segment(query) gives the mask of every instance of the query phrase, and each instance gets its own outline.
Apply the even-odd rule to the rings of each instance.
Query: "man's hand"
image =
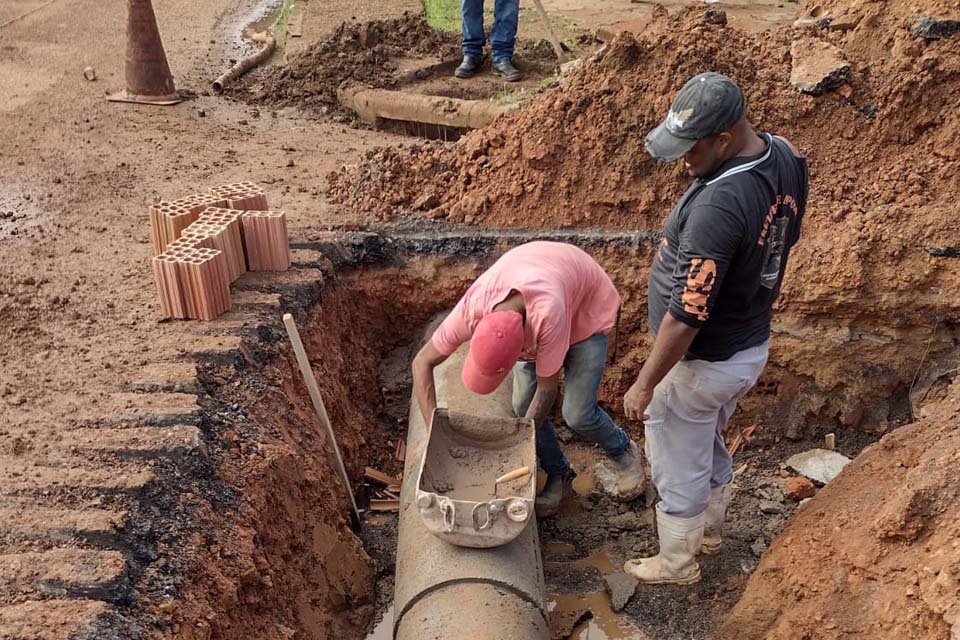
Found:
[[[559,393],[559,378],[560,374],[559,371],[555,374],[546,378],[537,376],[537,388],[526,413],[526,417],[534,420],[537,430],[539,430],[552,411]]]
[[[624,409],[628,419],[641,421],[650,419],[645,413],[652,400],[654,389],[666,375],[688,350],[699,330],[689,326],[678,320],[668,313],[664,317],[650,355],[645,362],[635,382],[624,396]]]
[[[649,415],[645,413],[653,397],[653,389],[644,387],[637,380],[630,388],[624,396],[624,407],[625,413],[628,419],[642,422],[649,419]]]

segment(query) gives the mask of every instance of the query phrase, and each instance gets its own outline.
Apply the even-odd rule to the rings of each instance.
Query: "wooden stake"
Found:
[[[370,502],[370,509],[373,511],[399,511],[400,505],[400,501],[397,499],[372,499]]]
[[[351,519],[356,530],[361,529],[362,523],[350,482],[345,469],[340,451],[315,378],[300,337],[293,317],[288,313],[283,315],[283,321],[286,328],[300,369],[316,412],[322,424],[331,443],[335,459],[335,467],[344,488],[348,496],[352,510]]]
[[[495,484],[500,484],[526,476],[530,473],[530,469],[527,465],[513,470],[501,476],[495,480]]]
[[[365,467],[365,476],[370,479],[375,481],[385,486],[401,485],[400,480],[390,475],[370,467]]]

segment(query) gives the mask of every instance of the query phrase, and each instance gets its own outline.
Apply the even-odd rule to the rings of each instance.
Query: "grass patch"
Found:
[[[523,103],[533,98],[547,90],[559,84],[559,75],[551,75],[541,80],[535,88],[524,87],[517,89],[500,91],[489,99],[496,104],[504,106]]]
[[[284,42],[291,12],[294,4],[296,0],[284,0],[278,10],[276,18],[269,30],[276,40],[279,47]]]
[[[425,16],[428,23],[432,28],[442,31],[461,31],[461,12],[459,0],[422,0]]]
[[[504,90],[497,93],[489,99],[497,105],[503,106],[522,103],[532,97],[533,94],[525,88],[514,90]]]
[[[547,89],[555,87],[559,85],[559,74],[555,74],[544,78],[538,83],[537,88],[539,92],[545,91]]]

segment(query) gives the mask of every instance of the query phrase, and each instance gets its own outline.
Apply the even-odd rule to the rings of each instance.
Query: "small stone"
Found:
[[[808,478],[802,477],[792,477],[787,480],[785,492],[786,497],[795,501],[800,501],[806,498],[812,497],[816,492],[815,486]]]
[[[761,500],[759,506],[759,508],[762,513],[769,514],[779,514],[783,512],[784,509],[782,504],[773,501]]]
[[[946,38],[960,33],[960,20],[943,20],[937,19],[927,16],[917,16],[908,21],[908,25],[913,35],[929,40]]]
[[[767,550],[768,546],[765,541],[762,537],[758,537],[751,546],[751,550],[758,558]]]
[[[704,13],[704,18],[707,23],[720,26],[724,26],[728,24],[728,19],[725,11],[711,8]]]
[[[97,77],[96,70],[92,67],[88,66],[83,69],[83,74],[84,78],[88,81],[95,81]]]
[[[608,523],[611,528],[627,531],[633,531],[643,528],[643,521],[639,514],[633,511],[628,512],[617,515],[609,519]]]
[[[791,46],[792,66],[790,82],[793,87],[804,93],[818,95],[844,84],[847,80],[851,66],[844,58],[841,50],[833,45],[815,38],[803,38],[793,42]]]
[[[622,611],[633,595],[639,582],[635,577],[625,573],[617,573],[613,574],[603,575],[607,590],[611,598],[611,607],[614,612],[618,612]]]
[[[819,5],[812,5],[803,12],[793,24],[794,27],[800,29],[808,27],[822,27],[829,23],[831,19],[829,14]]]
[[[826,28],[832,31],[846,32],[856,28],[860,21],[860,16],[843,16],[841,17],[831,19]]]
[[[570,77],[583,67],[584,61],[580,58],[576,58],[560,65],[560,70],[559,83],[561,86],[565,86],[569,83]]]
[[[414,208],[421,211],[430,210],[436,208],[440,203],[439,197],[434,193],[429,193],[423,195],[414,202]]]
[[[791,456],[786,462],[788,467],[819,484],[826,484],[835,478],[851,460],[838,452],[824,449],[814,449],[809,451]]]

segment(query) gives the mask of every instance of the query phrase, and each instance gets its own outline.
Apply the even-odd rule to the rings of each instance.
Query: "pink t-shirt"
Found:
[[[479,321],[514,290],[521,292],[526,308],[524,347],[520,358],[536,361],[537,376],[550,377],[561,369],[569,346],[599,333],[607,334],[614,325],[619,304],[619,295],[610,278],[589,255],[577,247],[565,243],[537,241],[519,246],[507,252],[475,281],[432,337],[433,344],[443,355],[450,355],[462,344],[470,339]]]

